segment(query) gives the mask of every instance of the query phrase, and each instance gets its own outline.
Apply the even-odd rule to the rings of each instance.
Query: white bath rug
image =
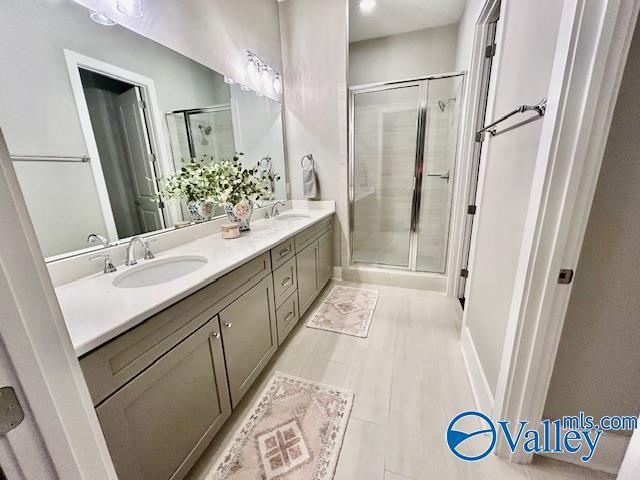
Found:
[[[360,337],[367,337],[375,309],[379,293],[377,290],[335,285],[327,296],[309,318],[307,327],[313,328]]]

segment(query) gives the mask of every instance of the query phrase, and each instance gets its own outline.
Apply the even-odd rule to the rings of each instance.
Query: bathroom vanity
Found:
[[[113,318],[107,333],[95,327],[89,340],[86,329],[75,330],[79,305],[70,305],[81,297],[90,298],[92,289],[100,288],[103,296],[109,296],[100,285],[113,281],[119,273],[101,274],[57,288],[63,310],[67,309],[70,334],[80,358],[80,363],[110,451],[120,479],[179,479],[186,474],[252,385],[265,366],[331,277],[333,217],[333,209],[311,212],[308,217],[275,219],[256,222],[252,233],[239,239],[226,241],[217,236],[203,238],[159,255],[159,259],[187,252],[196,253],[201,245],[223,252],[211,259],[204,269],[160,286],[124,289],[111,286],[113,310],[132,308],[119,302],[118,298],[136,298],[140,305],[160,301],[161,292],[166,291],[162,309],[144,319],[140,316]],[[241,252],[234,257],[224,256],[224,250],[235,245]],[[181,285],[188,294],[182,299],[176,285]],[[85,314],[89,316],[93,307],[84,301]],[[99,340],[100,344],[83,352]],[[206,258],[208,254],[204,249],[199,251]]]

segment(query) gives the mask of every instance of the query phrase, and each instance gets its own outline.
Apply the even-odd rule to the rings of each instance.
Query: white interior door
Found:
[[[125,145],[131,170],[136,199],[136,205],[140,220],[146,232],[158,230],[164,227],[161,213],[158,204],[155,200],[156,193],[154,186],[155,173],[153,167],[151,158],[152,152],[143,110],[144,108],[139,87],[135,87],[120,95],[117,101],[125,138]]]
[[[58,478],[68,480],[114,480],[116,476],[80,367],[65,327],[62,315],[20,188],[4,139],[0,130],[0,217],[4,226],[0,230],[0,379],[0,387],[6,386],[13,387],[24,410],[24,420],[0,438],[0,464],[10,480],[22,480]]]

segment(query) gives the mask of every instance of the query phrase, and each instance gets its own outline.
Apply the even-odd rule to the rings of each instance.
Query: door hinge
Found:
[[[151,153],[148,156],[149,161],[154,162],[158,161],[157,160],[157,158],[155,154]]]
[[[470,215],[475,215],[477,210],[477,206],[475,205],[469,205],[467,209],[467,213]]]
[[[144,100],[140,100],[136,102],[138,103],[137,104],[138,108],[142,109],[142,110],[146,109],[146,104]]]
[[[17,427],[21,423],[24,418],[24,414],[14,389],[11,387],[8,386],[0,388],[0,437],[5,436],[10,431]]]
[[[468,269],[465,268],[460,270],[460,277],[464,278],[468,278],[469,274],[469,273]]]
[[[165,207],[165,203],[162,201],[160,201],[158,202],[158,206],[160,209],[164,209]]]
[[[487,46],[485,50],[485,58],[492,58],[496,53],[496,48],[497,48],[495,43],[492,44]]]
[[[558,278],[558,284],[569,284],[573,281],[574,272],[572,269],[561,269]]]
[[[485,136],[485,132],[477,132],[475,135],[475,141],[480,143],[484,141]]]

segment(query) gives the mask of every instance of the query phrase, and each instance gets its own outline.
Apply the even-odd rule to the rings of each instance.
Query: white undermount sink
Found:
[[[306,219],[310,218],[310,215],[306,213],[298,212],[285,212],[275,217],[275,219],[279,221],[283,221],[295,219]]]
[[[113,281],[113,286],[121,288],[137,288],[161,284],[189,274],[201,268],[208,262],[207,257],[195,256],[179,256],[156,260],[142,263],[118,275]]]

